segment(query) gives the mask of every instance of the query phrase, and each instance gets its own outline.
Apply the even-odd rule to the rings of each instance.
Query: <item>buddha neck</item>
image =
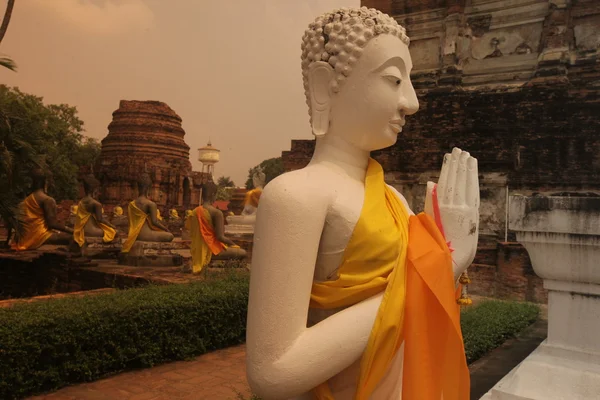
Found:
[[[365,176],[370,156],[370,152],[358,148],[339,137],[328,133],[323,136],[317,137],[315,148],[310,164],[324,164],[342,174],[358,180],[363,181]]]

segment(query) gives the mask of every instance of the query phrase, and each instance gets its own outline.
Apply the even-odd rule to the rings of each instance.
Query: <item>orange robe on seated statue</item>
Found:
[[[459,307],[456,302],[460,290],[455,289],[451,254],[445,239],[432,218],[423,213],[411,217],[396,195],[384,182],[382,168],[375,160],[370,159],[365,182],[365,199],[361,214],[345,252],[337,280],[314,282],[311,295],[311,308],[332,309],[350,306],[381,292],[385,292],[365,351],[361,360],[359,380],[355,400],[367,400],[384,377],[402,343],[405,342],[404,351],[402,385],[402,400],[469,400],[470,382],[460,324]],[[316,400],[333,400],[329,385],[326,381],[313,390]]]
[[[199,273],[204,267],[210,263],[213,255],[218,255],[228,247],[216,238],[212,221],[209,211],[199,205],[186,219],[186,229],[190,231],[191,241],[192,269],[193,273]]]
[[[20,215],[19,219],[22,225],[23,231],[11,244],[11,249],[19,251],[28,250],[37,248],[44,244],[52,235],[52,231],[48,228],[42,207],[38,204],[33,194],[30,194],[19,206]]]

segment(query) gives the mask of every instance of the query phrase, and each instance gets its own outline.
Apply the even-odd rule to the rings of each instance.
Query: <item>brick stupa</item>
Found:
[[[145,171],[151,175],[154,184],[150,194],[152,199],[159,206],[181,208],[185,208],[198,203],[201,179],[201,173],[193,172],[189,156],[190,147],[185,143],[181,117],[165,103],[156,101],[121,100],[118,109],[113,112],[113,119],[108,128],[109,133],[102,141],[102,150],[93,172],[102,183],[101,201],[108,206],[125,205],[137,196],[137,178]]]

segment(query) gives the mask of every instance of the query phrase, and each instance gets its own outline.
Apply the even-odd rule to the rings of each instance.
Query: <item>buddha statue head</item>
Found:
[[[318,138],[327,135],[336,136],[354,147],[367,151],[377,150],[394,144],[405,122],[405,117],[418,111],[418,101],[410,79],[412,63],[408,47],[409,41],[405,29],[389,16],[377,10],[362,7],[358,8],[341,8],[317,17],[305,32],[302,41],[302,74],[313,134]]]
[[[137,181],[138,192],[139,196],[148,196],[150,188],[151,188],[153,183],[151,178],[149,174],[147,173],[142,173],[139,177]]]
[[[49,173],[40,168],[35,168],[31,171],[30,175],[32,182],[32,191],[41,189],[47,191]]]
[[[96,179],[94,175],[91,174],[84,177],[83,182],[83,186],[85,194],[93,198],[97,197],[98,191],[100,187],[100,182]]]
[[[202,202],[205,203],[210,203],[212,204],[215,200],[217,192],[217,186],[214,182],[210,181],[203,183],[201,187],[201,194]]]
[[[78,206],[76,205],[72,205],[70,208],[70,214],[72,215],[76,215],[78,211]]]
[[[192,216],[193,214],[193,210],[189,210],[189,209],[185,211],[185,214],[186,218]]]
[[[170,209],[169,212],[169,216],[170,218],[175,220],[179,219],[179,215],[177,210],[175,209]]]
[[[116,216],[122,216],[123,214],[123,208],[119,206],[116,206],[113,210],[113,215]]]

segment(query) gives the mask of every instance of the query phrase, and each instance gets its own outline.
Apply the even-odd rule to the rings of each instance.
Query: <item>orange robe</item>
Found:
[[[190,231],[191,243],[192,269],[194,273],[199,273],[204,267],[210,263],[213,255],[217,255],[228,247],[216,238],[212,221],[209,211],[199,205],[186,220],[186,228]]]
[[[385,292],[365,351],[361,360],[359,380],[355,400],[367,400],[384,377],[402,343],[405,342],[404,351],[402,385],[402,399],[407,400],[468,400],[470,383],[459,320],[459,308],[456,303],[457,293],[454,286],[451,255],[447,244],[432,218],[423,213],[411,217],[394,192],[384,183],[382,166],[370,159],[365,181],[365,199],[361,214],[345,252],[337,280],[313,283],[310,307],[328,309],[350,306],[381,292]],[[316,400],[334,400],[326,381],[313,390]]]
[[[22,225],[23,231],[11,244],[11,249],[20,251],[38,248],[46,242],[51,237],[52,232],[48,227],[45,218],[44,212],[41,206],[40,207],[32,193],[19,205],[19,219]]]

